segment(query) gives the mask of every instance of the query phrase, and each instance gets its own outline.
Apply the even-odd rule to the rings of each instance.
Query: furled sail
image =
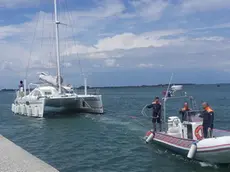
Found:
[[[47,74],[43,72],[39,74],[39,79],[44,82],[50,84],[54,86],[58,86],[58,80],[57,76],[55,77],[51,75],[49,75]],[[61,77],[61,85],[63,83],[63,79]]]

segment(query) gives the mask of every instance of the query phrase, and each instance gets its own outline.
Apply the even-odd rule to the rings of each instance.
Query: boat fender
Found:
[[[15,105],[15,112],[13,113],[17,114],[18,112],[18,105]]]
[[[32,116],[32,110],[30,106],[28,106],[27,111],[27,116]]]
[[[33,116],[36,117],[38,116],[38,107],[36,105],[33,110],[34,110]]]
[[[155,134],[154,132],[151,132],[148,136],[146,140],[146,144],[147,144],[154,138]]]
[[[25,105],[22,105],[21,110],[21,114],[24,115],[25,115],[26,111],[26,109]]]
[[[18,114],[21,114],[21,105],[18,105]]]
[[[15,111],[15,106],[16,105],[12,104],[12,109],[11,109],[14,114]]]
[[[191,145],[191,146],[187,155],[187,158],[192,159],[193,159],[197,150],[197,142],[193,142]]]

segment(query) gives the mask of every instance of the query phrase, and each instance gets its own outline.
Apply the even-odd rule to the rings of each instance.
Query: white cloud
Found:
[[[7,25],[5,26],[0,26],[0,40],[3,45],[1,48],[5,52],[0,55],[3,59],[10,58],[16,60],[19,53],[23,61],[27,61],[30,57],[30,51],[32,51],[31,62],[30,66],[35,66],[42,65],[42,67],[47,66],[49,68],[53,67],[53,64],[49,64],[43,65],[43,62],[39,63],[37,62],[49,58],[49,55],[55,56],[54,43],[54,27],[52,14],[41,11],[36,15],[31,16],[31,20],[24,23]],[[61,50],[63,56],[68,56],[67,52],[63,51],[68,47],[72,47],[74,45],[74,41],[69,39],[81,32],[95,25],[95,23],[100,22],[101,20],[121,14],[125,8],[123,3],[118,0],[114,0],[111,4],[108,0],[100,1],[97,8],[92,8],[89,12],[88,10],[65,12],[61,12],[59,17],[60,21],[65,23],[69,26],[61,26],[60,29]],[[78,50],[77,54],[82,52],[87,53],[90,57],[99,56],[103,58],[103,53],[93,54],[89,54],[91,52],[95,52],[95,48],[90,48],[83,45],[77,42],[78,43],[75,48]],[[26,0],[22,0],[10,1],[2,0],[1,3],[8,7],[17,8],[27,2]],[[6,53],[5,49],[10,50],[10,53]],[[35,33],[35,39],[33,44],[33,41],[34,31]],[[25,63],[23,63],[23,67],[26,67]],[[33,1],[34,4],[37,1]]]
[[[66,23],[67,27],[62,25],[60,28],[61,57],[64,58],[62,67],[68,68],[75,71],[76,61],[79,57],[84,58],[85,63],[84,68],[94,68],[90,70],[112,70],[113,67],[126,68],[159,68],[163,67],[168,68],[194,67],[209,68],[220,68],[225,65],[219,62],[220,57],[224,62],[228,57],[230,46],[225,43],[229,42],[229,38],[223,36],[224,33],[214,33],[215,29],[230,27],[230,23],[220,24],[217,22],[213,21],[213,26],[204,27],[190,30],[189,26],[197,27],[196,23],[186,25],[191,21],[183,16],[175,19],[173,27],[170,26],[170,21],[160,20],[166,8],[171,8],[169,1],[161,0],[149,0],[131,1],[132,7],[128,9],[127,4],[120,0],[95,1],[97,6],[87,9],[70,11],[71,17],[68,12],[60,12],[60,21]],[[33,14],[26,22],[17,24],[12,23],[5,26],[1,24],[0,30],[1,70],[7,70],[24,71],[27,65],[30,54],[33,36],[38,17],[38,15]],[[32,49],[30,68],[53,70],[56,65],[55,58],[54,27],[51,13],[41,11],[39,13],[40,19],[38,23],[35,40]],[[222,8],[220,4],[215,5],[216,1],[210,0],[209,3],[196,0],[190,1],[186,0],[177,9],[182,8],[186,11],[208,11]],[[25,0],[5,1],[0,2],[9,2],[8,8],[18,8],[28,1]],[[208,63],[203,64],[199,62],[208,59]],[[34,5],[35,1],[30,1],[30,6]],[[186,30],[180,28],[181,25],[185,26]],[[228,2],[225,2],[225,7],[228,8]],[[187,23],[181,23],[186,18]],[[3,23],[8,18],[4,17]],[[74,42],[73,38],[78,40]],[[145,23],[146,20],[151,22]]]
[[[26,8],[32,6],[37,6],[40,2],[42,0],[0,0],[0,8]]]
[[[202,12],[206,11],[210,11],[222,9],[229,9],[230,7],[230,1],[228,0],[184,0],[181,6],[184,12],[194,12],[198,11]]]
[[[109,67],[119,67],[119,64],[116,63],[116,59],[107,59],[104,61],[106,66]]]
[[[89,53],[88,55],[88,58],[95,58],[93,59],[97,58],[95,59],[101,59],[108,58],[108,55],[104,52],[97,52],[93,53]],[[86,58],[87,58],[87,57],[86,56]]]
[[[63,65],[65,67],[71,67],[72,65],[72,64],[68,62],[64,62]]]
[[[5,61],[1,62],[1,64],[0,71],[5,70],[11,70],[12,68],[12,62],[8,61]]]
[[[10,36],[12,36],[16,34],[20,33],[20,30],[15,27],[9,26],[4,26],[0,27],[0,40]]]
[[[132,34],[134,33],[125,33],[111,37],[106,38],[98,41],[98,43],[94,46],[97,47],[98,52],[99,51],[111,51],[117,49],[130,49],[146,47],[151,47],[149,46],[156,47],[160,47],[166,45],[167,45],[172,41],[170,40],[158,39],[162,36],[164,36],[177,34],[180,32],[171,31],[167,31],[165,32],[160,32],[162,33],[157,32],[153,32],[145,33],[138,35]]]
[[[213,36],[211,37],[204,37],[196,38],[193,40],[200,41],[215,41],[220,42],[226,40],[224,39],[226,38],[217,36]]]
[[[217,24],[212,26],[199,28],[193,29],[196,30],[204,30],[217,29],[221,29],[230,28],[230,23],[224,23],[222,24]]]
[[[165,46],[181,40],[177,39],[163,39],[162,37],[170,36],[174,35],[178,35],[185,32],[184,30],[167,30],[163,31],[155,31],[143,33],[138,35],[131,33],[125,33],[113,36],[114,37],[108,37],[98,40],[98,41],[95,45],[87,47],[88,46],[80,45],[76,45],[68,50],[68,54],[75,53],[80,53],[84,54],[85,53],[90,53],[89,57],[94,57],[105,58],[109,56],[105,54],[105,52],[117,50],[128,50],[137,48],[154,47],[160,47]]]
[[[136,66],[139,68],[151,68],[158,67],[162,67],[165,65],[159,64],[145,63],[141,63]]]

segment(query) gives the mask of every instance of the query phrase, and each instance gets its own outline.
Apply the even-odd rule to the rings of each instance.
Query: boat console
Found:
[[[182,138],[182,124],[180,120],[177,116],[172,116],[168,118],[168,127],[167,134],[177,137]]]
[[[203,137],[202,127],[202,120],[199,116],[200,112],[198,111],[191,111],[186,114],[186,120],[182,122],[181,121],[178,116],[173,116],[169,117],[167,123],[168,123],[168,127],[167,134],[177,137],[184,138],[184,139],[199,140]]]

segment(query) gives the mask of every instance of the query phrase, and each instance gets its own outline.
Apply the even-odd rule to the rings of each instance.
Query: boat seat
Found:
[[[180,133],[180,128],[178,127],[170,127],[168,130],[169,133]]]

